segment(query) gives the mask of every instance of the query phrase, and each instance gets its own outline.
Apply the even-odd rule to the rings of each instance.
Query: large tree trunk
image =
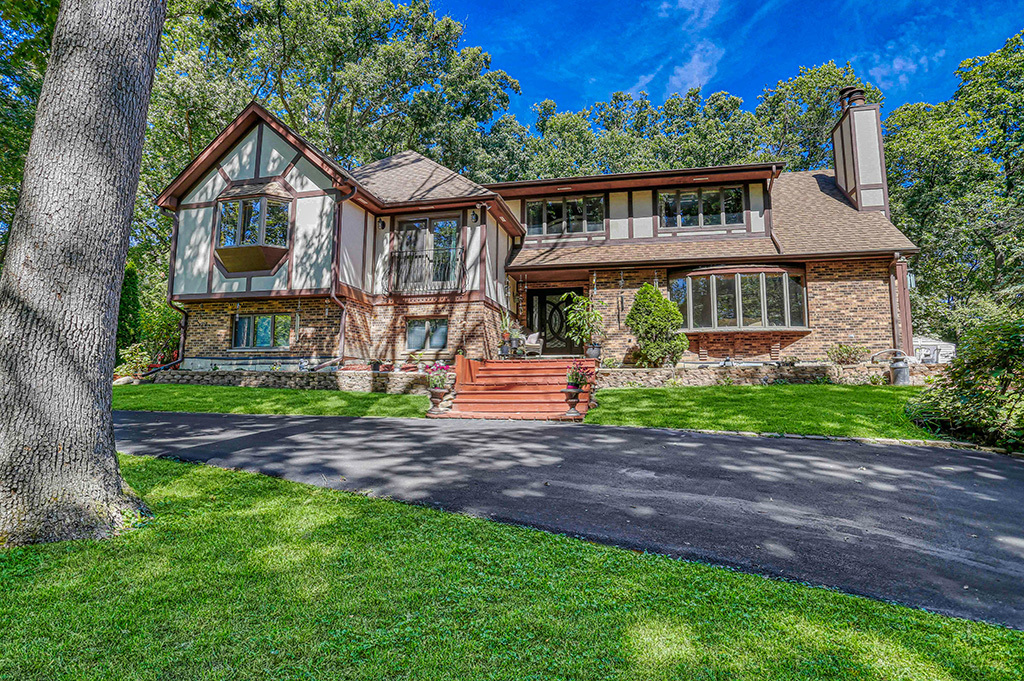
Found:
[[[123,483],[115,456],[111,410],[116,323],[149,99],[166,6],[163,0],[63,0],[60,9],[26,163],[18,208],[12,224],[6,261],[0,277],[0,546],[111,535],[146,507]]]

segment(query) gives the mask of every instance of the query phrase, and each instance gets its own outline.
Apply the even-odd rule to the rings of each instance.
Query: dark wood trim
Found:
[[[367,250],[368,214],[365,210],[364,210],[364,216],[362,232],[362,241],[360,257],[361,262],[360,277],[360,287],[365,290],[367,283],[367,261],[368,257]]]
[[[308,198],[335,195],[339,192],[334,189],[324,190],[320,190],[296,191],[292,188],[295,198]]]
[[[229,279],[236,278],[247,278],[267,276],[274,276],[280,269],[286,265],[286,261],[291,258],[291,250],[285,257],[271,269],[240,272],[228,272],[218,258],[214,257],[215,266],[222,276]]]
[[[280,176],[282,179],[295,168],[295,166],[299,160],[303,157],[303,153],[300,151],[298,151],[289,162],[284,169],[280,174]]]
[[[607,242],[611,240],[610,227],[611,223],[610,212],[610,191],[605,191],[603,195],[605,210],[604,224],[605,240]]]
[[[621,269],[695,267],[702,263],[716,264],[725,261],[738,264],[780,262],[796,262],[849,261],[891,259],[893,251],[866,251],[859,252],[824,254],[799,254],[744,256],[717,256],[704,258],[624,261],[612,263],[605,261],[584,262],[568,264],[562,263],[518,266],[509,267],[509,274],[519,276],[533,272],[562,270],[568,272],[578,270],[616,271]],[[904,255],[912,253],[908,250],[904,250]]]
[[[254,168],[253,176],[257,178],[261,177],[263,144],[264,126],[263,122],[257,125],[257,133]]]
[[[218,241],[220,217],[220,210],[215,208],[213,212],[208,269],[207,278],[207,292],[212,293],[212,287],[215,257],[215,251]]]
[[[750,265],[730,265],[690,268],[666,268],[675,276],[694,276],[740,274],[769,273],[775,274],[784,273],[804,276],[806,271],[804,266],[760,265],[752,264]]]
[[[375,304],[378,297],[362,289],[339,282],[337,285],[337,292],[340,297],[353,300],[362,303],[371,305]]]
[[[217,162],[216,168],[220,176],[230,185],[232,181],[231,179],[221,165]]]
[[[184,204],[179,204],[177,211],[187,210],[207,208],[216,206],[218,204],[218,200],[213,200],[211,201],[199,202]]]
[[[329,295],[331,289],[304,289],[290,290],[276,290],[264,291],[186,294],[179,294],[171,297],[173,301],[191,301],[237,299],[260,299],[283,298],[314,297],[325,297]]]
[[[762,239],[768,237],[759,233],[749,233],[745,231],[740,231],[738,226],[731,231],[727,228],[721,229],[727,233],[721,234],[688,234],[682,229],[665,232],[656,237],[635,237],[628,241],[624,239],[616,239],[607,244],[600,239],[597,247],[626,245],[648,243],[658,243],[662,244],[695,241],[700,241],[730,239]],[[582,242],[561,244],[555,243],[540,243],[536,241],[524,242],[523,249],[546,249],[566,247],[580,247],[588,245]],[[702,231],[720,231],[713,228],[686,228]]]
[[[168,279],[168,299],[172,296],[174,292],[175,267],[177,256],[177,251],[179,228],[179,213],[176,211],[171,213],[172,221],[171,240],[169,264]]]
[[[651,211],[652,227],[652,237],[659,237],[660,220],[659,199],[659,192],[655,189],[651,188],[651,203],[652,207]]]

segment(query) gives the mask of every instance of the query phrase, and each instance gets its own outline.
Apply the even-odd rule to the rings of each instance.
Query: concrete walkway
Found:
[[[493,421],[433,421],[406,419],[115,412],[118,449],[128,453],[174,457],[252,471],[336,489],[353,490],[568,534],[606,543],[740,568],[1024,629],[1024,461],[978,451],[824,441],[695,434],[658,429]]]

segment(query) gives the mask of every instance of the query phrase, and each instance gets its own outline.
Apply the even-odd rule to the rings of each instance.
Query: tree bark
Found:
[[[12,224],[7,257],[0,283],[0,546],[110,536],[147,509],[122,481],[115,454],[111,408],[117,313],[139,172],[146,117],[166,5],[163,0],[64,0],[61,4],[27,158],[19,202]]]

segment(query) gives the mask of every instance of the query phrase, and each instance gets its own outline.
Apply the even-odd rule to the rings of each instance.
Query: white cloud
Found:
[[[698,30],[707,27],[720,8],[720,0],[663,0],[658,9],[658,16],[665,18],[680,13],[686,14],[687,30]]]
[[[626,91],[635,96],[645,89],[648,84],[662,71],[664,65],[659,65],[656,70],[648,74],[641,75],[635,84]]]
[[[675,66],[672,73],[669,77],[666,96],[676,92],[685,93],[688,89],[705,85],[717,72],[717,65],[725,54],[724,50],[708,40],[703,40],[692,48],[692,52],[688,61],[684,64]]]
[[[915,44],[898,44],[890,41],[883,51],[864,55],[858,55],[855,60],[869,63],[867,72],[876,85],[884,89],[896,87],[904,88],[908,86],[912,77],[919,72],[925,73],[945,56],[947,50],[939,49],[928,53]]]

